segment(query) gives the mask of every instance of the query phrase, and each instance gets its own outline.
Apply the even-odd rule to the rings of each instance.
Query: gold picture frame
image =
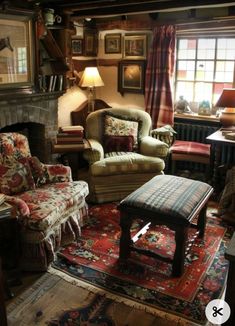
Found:
[[[106,34],[105,37],[105,52],[106,54],[110,54],[121,53],[121,34],[119,33],[114,33],[112,34]]]
[[[87,56],[95,56],[97,55],[98,47],[98,40],[97,31],[95,30],[88,30],[84,32],[84,55]]]
[[[127,34],[125,35],[124,36],[123,56],[124,59],[138,59],[136,60],[146,59],[147,53],[147,36],[146,34],[132,35]]]
[[[122,95],[126,92],[133,93],[137,93],[144,94],[145,76],[145,61],[143,60],[128,60],[124,61],[120,61],[118,67],[118,90]]]
[[[33,43],[32,28],[33,30],[31,16],[4,14],[0,14],[0,90],[1,92],[6,90],[13,89],[24,92],[32,90],[34,80],[33,59]]]
[[[84,42],[83,38],[80,38],[76,37],[78,38],[72,38],[71,41],[71,49],[72,55],[83,55],[84,49],[84,47],[83,42]]]

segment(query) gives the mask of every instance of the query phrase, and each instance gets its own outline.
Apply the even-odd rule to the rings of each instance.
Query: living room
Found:
[[[23,212],[24,243],[16,251],[20,261],[15,276],[4,269],[8,294],[14,293],[15,298],[6,300],[8,325],[48,324],[75,325],[79,314],[89,323],[105,322],[111,325],[202,325],[208,323],[205,308],[207,303],[224,295],[228,271],[234,258],[229,245],[234,229],[234,139],[225,139],[225,135],[234,133],[234,104],[220,104],[224,89],[234,92],[234,60],[235,46],[234,23],[234,1],[192,1],[188,4],[172,1],[78,1],[45,1],[20,3],[16,1],[1,1],[0,17],[2,31],[0,35],[0,108],[1,133],[21,133],[24,138],[7,138],[8,157],[12,142],[25,148],[32,172],[37,171],[36,187],[43,187],[45,194],[38,193],[28,207],[36,212],[36,219],[29,219],[27,211]],[[206,247],[198,240],[191,245],[193,251],[187,254],[181,277],[172,277],[168,257],[163,263],[154,258],[145,258],[139,264],[132,260],[129,266],[118,264],[120,228],[119,219],[123,208],[116,205],[138,188],[148,195],[148,189],[140,188],[157,176],[160,181],[162,175],[170,178],[171,188],[165,191],[175,199],[174,176],[183,181],[193,180],[187,189],[199,182],[210,185],[215,191],[208,201],[211,188],[206,189],[199,205],[202,212],[207,208]],[[164,234],[164,225],[155,226],[148,231],[144,228],[141,245],[154,249],[156,240],[160,246],[160,256],[175,254],[171,231],[179,232],[183,231],[169,221],[170,230]],[[136,120],[141,122],[133,135],[125,135],[125,144],[105,138],[117,122],[124,117],[129,128],[136,129]],[[207,154],[193,153],[177,156],[171,147],[174,141],[195,142],[207,150]],[[164,62],[168,69],[159,69],[151,65],[158,56],[157,40],[161,33],[169,47],[157,61]],[[63,230],[56,224],[56,233],[51,237],[55,214],[41,223],[43,211],[51,207],[64,223]],[[107,146],[112,146],[112,153],[121,147],[133,154],[120,160],[113,156],[104,157]],[[85,75],[88,67],[97,68],[98,80],[89,85]],[[61,232],[68,232],[78,245],[63,246]],[[74,146],[76,135],[69,136],[69,145],[64,134],[71,132],[85,137],[85,141]],[[222,142],[212,136],[220,131],[221,126],[225,129]],[[69,188],[53,187],[57,182],[70,182]],[[137,220],[130,231],[138,231],[144,225]],[[229,279],[230,299],[234,292],[234,279]],[[30,196],[27,191],[18,198],[28,201]],[[65,214],[61,212],[65,199],[69,201]],[[16,48],[21,59],[14,67]],[[45,195],[55,206],[44,205]],[[227,325],[234,317],[234,300],[231,306],[232,313]],[[178,274],[179,256],[173,268]],[[105,141],[105,151],[96,143]],[[56,307],[49,307],[51,296]],[[105,137],[101,129],[106,121]],[[8,200],[14,207],[14,202],[7,193]],[[66,145],[59,143],[59,137],[63,138]],[[179,204],[184,196],[182,192],[178,198]],[[19,278],[23,284],[15,286]],[[77,300],[77,287],[81,295]],[[91,312],[97,304],[93,318]],[[75,215],[75,205],[80,213]],[[45,257],[39,262],[35,257]],[[58,168],[58,162],[66,166]],[[123,225],[123,233],[129,228]],[[31,262],[33,250],[36,255]],[[7,29],[10,20],[12,29]],[[200,227],[205,222],[200,218]],[[41,234],[34,233],[37,227]],[[156,272],[158,266],[163,273]],[[25,312],[31,310],[30,316]],[[31,268],[33,264],[39,268]]]

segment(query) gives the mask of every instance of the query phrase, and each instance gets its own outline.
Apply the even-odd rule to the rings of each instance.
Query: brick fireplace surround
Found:
[[[12,95],[12,98],[6,97],[6,99],[0,98],[0,132],[16,131],[24,133],[28,137],[31,153],[39,158],[43,163],[49,163],[53,161],[51,146],[55,140],[58,128],[58,97],[62,95],[61,92],[51,94],[49,93],[40,93],[20,95]]]

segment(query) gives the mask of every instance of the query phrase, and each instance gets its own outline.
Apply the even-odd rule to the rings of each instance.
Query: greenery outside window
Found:
[[[227,38],[219,36],[220,37],[190,37],[192,38],[179,37],[177,41],[176,75],[175,76],[175,101],[177,102],[182,95],[190,104],[192,111],[197,112],[200,103],[207,101],[212,108],[218,99],[224,88],[232,88],[234,80],[235,44],[235,37],[227,37]]]

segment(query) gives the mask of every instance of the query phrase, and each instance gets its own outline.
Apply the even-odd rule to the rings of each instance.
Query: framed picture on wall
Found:
[[[123,58],[128,59],[146,59],[147,51],[147,36],[146,34],[134,35],[128,35],[128,34],[124,36],[124,37]]]
[[[97,54],[98,48],[98,44],[97,31],[93,30],[88,30],[84,32],[84,55],[89,56],[96,56]]]
[[[139,93],[144,94],[145,76],[145,61],[143,60],[131,60],[133,61],[127,60],[129,61],[123,61],[119,62],[118,71],[118,90],[122,95],[126,92],[133,93]]]
[[[24,92],[28,91],[31,92],[34,79],[33,56],[34,51],[33,44],[33,37],[32,33],[33,25],[31,16],[19,15],[14,15],[0,14],[0,90],[4,91],[8,89],[14,89],[20,92]]]
[[[83,39],[81,38],[72,38],[71,43],[72,55],[83,55]]]
[[[105,53],[111,54],[114,53],[121,53],[121,34],[117,33],[119,34],[106,34],[105,37]]]

